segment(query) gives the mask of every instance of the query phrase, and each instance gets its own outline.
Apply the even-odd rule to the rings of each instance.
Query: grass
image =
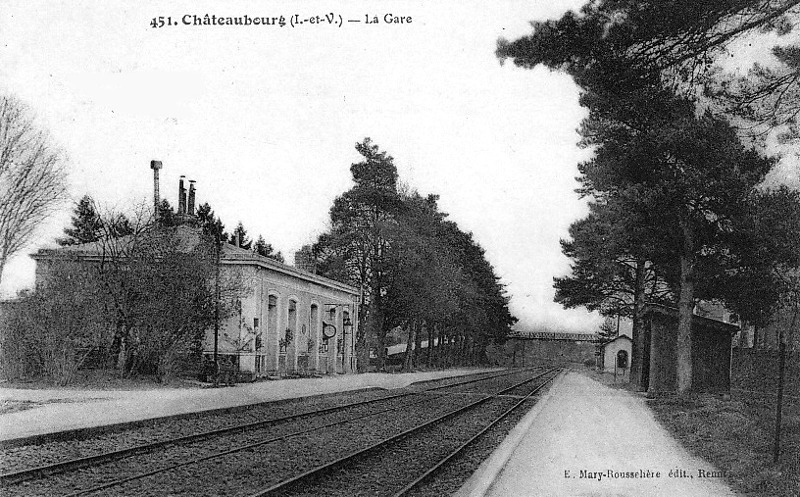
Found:
[[[727,481],[736,491],[747,495],[769,497],[795,497],[800,495],[800,400],[784,400],[782,431],[782,454],[779,463],[774,464],[772,454],[774,431],[774,397],[745,394],[726,401],[710,396],[695,396],[652,399],[648,401],[657,418],[689,451],[714,465],[717,469],[725,472]]]
[[[26,400],[10,400],[6,399],[0,400],[0,415],[23,411],[54,403],[77,403],[90,401],[94,399],[87,398],[78,400],[68,399],[52,399],[32,401]]]
[[[97,390],[135,390],[169,388],[196,388],[200,386],[200,382],[192,379],[175,378],[166,383],[158,382],[155,377],[143,376],[131,378],[121,378],[114,371],[96,370],[80,371],[75,379],[65,386],[59,386],[50,381],[39,379],[4,381],[0,382],[0,387],[4,388],[25,389],[38,389]]]

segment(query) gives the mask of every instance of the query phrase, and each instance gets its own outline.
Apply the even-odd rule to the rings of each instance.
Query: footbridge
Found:
[[[578,341],[595,342],[599,341],[599,336],[595,333],[560,332],[537,332],[513,331],[507,338],[514,339],[541,340],[574,341]]]

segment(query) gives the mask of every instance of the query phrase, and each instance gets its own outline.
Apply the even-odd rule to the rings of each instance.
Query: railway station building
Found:
[[[282,263],[229,243],[222,243],[218,261],[219,280],[239,282],[231,312],[206,332],[203,347],[204,358],[211,361],[216,350],[221,365],[235,369],[243,380],[276,376],[345,373],[356,372],[355,338],[358,328],[359,289],[296,267]],[[36,262],[36,282],[37,288],[47,279],[51,266],[59,261],[89,266],[100,264],[107,253],[107,247],[100,241],[42,250],[31,256]],[[188,253],[200,243],[201,229],[188,222],[172,228],[179,250]],[[178,219],[190,220],[194,217],[195,191],[193,181],[187,195],[182,178],[179,186]],[[158,171],[160,163],[153,160],[155,205],[159,205]],[[121,236],[113,242],[123,246],[132,242]]]
[[[237,294],[232,315],[220,320],[218,332],[212,328],[207,330],[203,350],[204,357],[210,360],[214,353],[215,335],[220,362],[235,368],[246,379],[270,376],[341,373],[356,372],[354,348],[357,329],[359,289],[279,262],[228,243],[223,243],[219,263],[220,279],[241,281],[241,289]],[[37,265],[36,273],[37,287],[47,278],[48,268],[56,261],[93,265],[100,263],[103,249],[100,243],[93,242],[51,249],[44,249],[32,255]],[[198,229],[187,226],[177,226],[178,236],[188,246],[200,239]]]
[[[230,244],[225,244],[220,259],[220,271],[242,277],[247,288],[234,314],[219,326],[218,352],[227,360],[235,363],[241,373],[259,377],[271,375],[322,373],[348,373],[356,371],[354,347],[357,328],[359,290],[339,282],[284,264]],[[204,351],[207,356],[213,354],[214,330],[208,330]]]

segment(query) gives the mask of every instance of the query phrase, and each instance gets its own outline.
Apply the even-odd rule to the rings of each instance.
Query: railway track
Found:
[[[68,495],[80,495],[99,492],[147,477],[185,467],[300,436],[324,429],[424,404],[445,395],[441,391],[471,384],[478,384],[522,374],[516,371],[481,375],[456,381],[445,381],[444,384],[382,397],[255,422],[198,433],[74,459],[0,475],[0,481],[4,488],[4,493],[26,495],[28,490],[39,489],[39,485],[29,486],[26,482],[37,480],[65,473],[79,473],[83,470],[94,477],[79,474],[74,480],[83,480],[83,486]],[[109,474],[118,475],[120,471],[105,472],[99,469],[122,459],[136,458],[154,460],[147,464],[139,463],[139,468],[146,467],[146,471],[135,470],[130,476],[108,479]],[[208,452],[208,448],[197,444],[210,440],[221,440],[224,445],[235,449],[215,451],[199,457],[186,457],[193,449]],[[265,429],[281,425],[289,425],[302,419],[315,420],[315,423],[264,438]],[[324,416],[346,413],[349,409],[353,414],[347,419],[335,419],[326,422]],[[62,485],[55,486],[63,491],[75,489],[76,481],[64,481]],[[167,452],[171,448],[183,447],[171,455]],[[360,411],[366,406],[373,411]],[[412,402],[407,398],[417,396]],[[384,408],[379,406],[385,403],[389,406]],[[96,484],[98,480],[105,483]]]
[[[545,372],[446,413],[438,417],[326,464],[318,466],[297,476],[250,495],[252,497],[306,495],[347,496],[362,493],[368,495],[390,495],[397,497],[409,495],[448,464],[452,463],[463,451],[513,412],[519,409],[534,395],[547,385],[556,375],[555,370]],[[384,479],[379,474],[388,467],[403,468],[405,473],[418,476],[403,485],[402,478]],[[505,395],[543,377],[545,378],[518,400]],[[490,415],[490,421],[485,424],[480,423],[476,431],[471,421],[486,414]],[[365,487],[364,482],[372,482],[374,493]],[[393,490],[392,485],[401,487]],[[458,424],[448,426],[448,422]]]
[[[396,394],[372,396],[370,392],[360,392],[361,395],[369,395],[367,399],[317,409],[305,410],[284,415],[274,415],[271,411],[261,416],[259,412],[246,412],[248,418],[256,418],[256,421],[236,424],[224,424],[217,428],[212,420],[208,429],[198,429],[198,425],[205,425],[193,419],[181,420],[189,427],[187,435],[159,437],[158,426],[140,430],[135,429],[111,434],[107,444],[114,447],[122,444],[121,440],[129,433],[134,433],[133,440],[157,438],[157,440],[144,443],[135,443],[121,449],[102,452],[96,450],[93,438],[61,441],[58,433],[50,435],[50,440],[41,440],[34,445],[40,446],[56,442],[55,450],[60,452],[59,460],[37,465],[25,465],[24,461],[17,461],[14,454],[20,448],[12,447],[0,453],[6,472],[0,475],[0,486],[11,483],[19,482],[97,463],[140,453],[146,453],[159,448],[249,429],[260,428],[373,403],[416,395],[420,389],[407,390]],[[447,378],[425,382],[439,384],[421,389],[421,391],[434,392],[441,389],[467,385],[512,374],[507,371],[501,372],[479,373],[465,377]],[[64,457],[65,450],[64,445],[83,445],[90,445],[88,449],[77,448],[78,455],[74,457]],[[284,401],[259,404],[250,407],[269,407],[275,404],[284,404]],[[38,459],[48,457],[47,451],[39,449],[36,455]],[[167,426],[163,431],[168,432],[181,431],[173,426]],[[240,413],[225,413],[225,417],[234,418]],[[85,455],[80,452],[93,451],[94,453]],[[161,419],[151,420],[157,424]],[[166,422],[172,418],[161,418]],[[139,436],[140,431],[144,432],[143,436]],[[101,445],[107,442],[101,439]],[[15,468],[8,472],[8,467]]]

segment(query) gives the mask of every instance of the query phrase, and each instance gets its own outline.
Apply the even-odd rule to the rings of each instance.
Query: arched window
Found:
[[[628,352],[625,350],[620,350],[617,354],[617,368],[623,369],[628,367]]]
[[[269,295],[268,300],[267,333],[268,340],[271,334],[272,340],[276,340],[275,336],[278,334],[277,325],[278,327],[277,320],[278,316],[277,305],[277,297],[274,295]]]
[[[339,354],[344,354],[347,344],[345,341],[347,338],[345,334],[345,323],[350,323],[351,327],[353,325],[350,321],[349,310],[343,310],[342,317],[343,315],[342,322],[342,333],[340,338],[338,344],[337,350]]]
[[[312,304],[310,309],[309,326],[310,324],[309,333],[309,338],[315,342],[319,340],[318,331],[319,310],[317,304]]]
[[[292,341],[297,331],[297,304],[295,300],[290,300],[288,308],[287,333],[287,340]]]

